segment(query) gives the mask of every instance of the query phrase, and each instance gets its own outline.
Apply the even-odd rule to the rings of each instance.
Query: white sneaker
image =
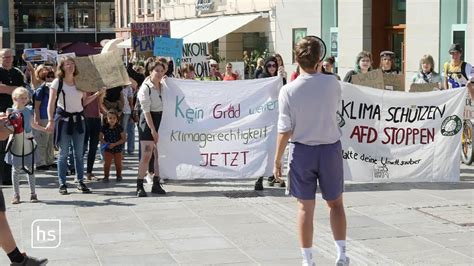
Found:
[[[350,260],[349,257],[345,257],[347,258],[345,259],[346,260],[340,259],[336,262],[336,266],[348,266],[350,264]]]
[[[148,184],[153,184],[153,175],[148,173],[145,178]]]

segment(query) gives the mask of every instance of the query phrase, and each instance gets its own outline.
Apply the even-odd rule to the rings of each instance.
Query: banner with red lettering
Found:
[[[276,145],[278,110],[278,96],[282,83],[281,77],[263,79],[230,81],[198,81],[190,80],[166,79],[162,90],[163,114],[159,130],[159,149],[160,176],[165,178],[178,179],[191,179],[202,178],[206,179],[225,178],[250,178],[272,175],[274,157]]]
[[[345,179],[350,180],[368,182],[421,182],[444,181],[459,181],[460,169],[460,148],[466,92],[466,89],[458,89],[418,93],[398,92],[374,89],[345,83],[341,83],[343,87],[343,96],[338,116],[343,135],[342,141]]]

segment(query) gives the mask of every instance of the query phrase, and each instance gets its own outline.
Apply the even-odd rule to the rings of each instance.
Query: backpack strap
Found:
[[[62,91],[63,96],[64,111],[66,111],[66,103],[65,94],[63,90],[62,90],[63,88],[63,79],[59,79],[59,82],[57,91],[57,95],[55,105],[56,109],[58,105],[59,96]]]
[[[465,78],[466,80],[470,80],[469,79],[466,72],[466,67],[467,63],[466,62],[462,62],[461,67],[461,73]]]

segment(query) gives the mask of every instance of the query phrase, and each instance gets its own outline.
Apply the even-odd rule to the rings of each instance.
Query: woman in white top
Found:
[[[161,121],[163,108],[161,96],[161,91],[162,87],[161,80],[165,76],[167,65],[161,59],[157,59],[147,65],[150,76],[146,78],[139,90],[137,96],[141,106],[142,112],[140,116],[138,128],[139,132],[139,138],[141,149],[141,156],[139,164],[137,184],[137,197],[147,197],[143,184],[145,178],[152,155],[154,155],[154,171],[153,184],[151,192],[158,194],[166,194],[165,190],[161,186],[159,181],[158,154],[157,146],[158,138],[158,131]]]
[[[75,60],[71,57],[66,57],[59,63],[57,75],[58,78],[53,81],[50,88],[50,95],[48,103],[48,122],[46,127],[47,131],[55,133],[55,143],[59,145],[58,175],[60,186],[59,193],[63,195],[68,194],[66,182],[67,161],[69,144],[72,142],[78,183],[77,188],[81,193],[89,193],[91,192],[83,182],[84,169],[83,158],[85,127],[83,112],[83,107],[91,102],[102,93],[99,91],[92,95],[88,96],[86,92],[82,92],[76,87],[75,78],[78,72],[75,66]]]

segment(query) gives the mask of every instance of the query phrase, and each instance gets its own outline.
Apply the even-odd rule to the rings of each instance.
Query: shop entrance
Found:
[[[380,63],[380,59],[379,55],[381,51],[388,50],[393,51],[396,55],[395,64],[403,73],[405,69],[405,56],[406,52],[405,45],[406,40],[405,36],[406,24],[406,0],[372,0],[372,47],[372,51],[374,61],[373,66],[374,68],[378,68]]]

